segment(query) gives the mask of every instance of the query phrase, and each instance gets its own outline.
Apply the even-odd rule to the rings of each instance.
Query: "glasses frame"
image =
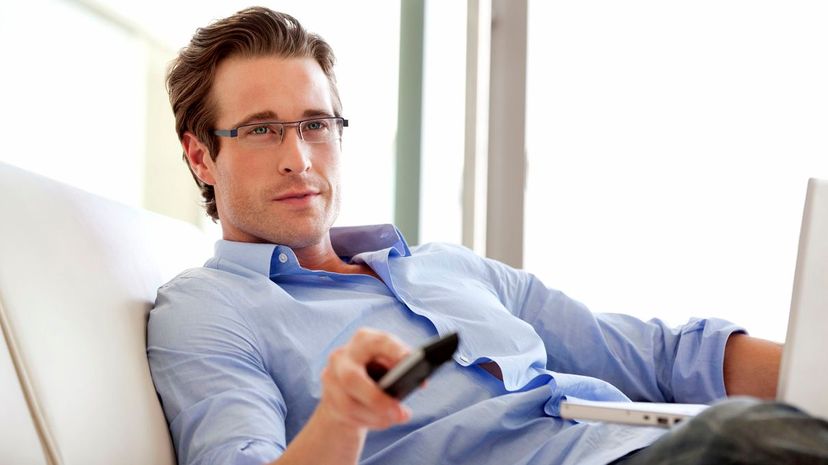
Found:
[[[298,135],[301,140],[307,143],[324,143],[341,139],[341,131],[338,138],[334,138],[327,141],[309,141],[304,138],[301,125],[307,122],[323,120],[334,120],[342,123],[342,128],[348,127],[348,120],[342,117],[334,116],[320,116],[294,121],[268,121],[244,124],[230,129],[216,129],[212,132],[217,136],[222,137],[237,138],[239,135],[239,130],[247,127],[251,127],[267,125],[281,125],[283,128],[279,142],[280,145],[284,140],[287,128],[291,127],[295,127]]]

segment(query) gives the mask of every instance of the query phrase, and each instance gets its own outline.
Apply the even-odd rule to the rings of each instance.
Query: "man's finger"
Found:
[[[346,348],[355,362],[364,366],[369,362],[373,360],[377,360],[384,365],[392,366],[407,355],[410,351],[409,347],[397,338],[389,334],[370,329],[363,328],[357,331],[346,346]]]

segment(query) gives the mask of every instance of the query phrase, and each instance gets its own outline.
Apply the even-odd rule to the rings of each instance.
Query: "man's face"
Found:
[[[313,246],[324,238],[339,213],[339,170],[340,142],[320,143],[307,143],[300,139],[295,126],[286,129],[281,145],[262,150],[246,148],[235,138],[220,138],[219,154],[215,161],[204,160],[213,178],[218,211],[225,239],[246,242],[272,242],[298,248]],[[270,121],[295,121],[317,116],[335,116],[329,81],[317,62],[311,58],[295,58],[261,57],[255,58],[233,57],[225,60],[218,67],[211,94],[217,110],[216,129],[231,129],[243,124]]]

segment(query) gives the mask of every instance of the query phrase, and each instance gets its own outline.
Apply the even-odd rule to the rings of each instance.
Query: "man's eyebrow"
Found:
[[[248,115],[234,125],[234,127],[238,127],[255,122],[260,121],[272,121],[277,120],[278,116],[275,112],[267,110],[254,113]]]
[[[239,127],[244,125],[262,121],[278,121],[278,117],[277,113],[267,110],[269,111],[261,111],[248,115],[238,122],[236,123],[234,127]],[[303,118],[316,117],[332,117],[336,116],[329,111],[317,109],[308,109],[303,112],[302,116]]]
[[[303,118],[312,117],[332,117],[336,116],[329,111],[316,109],[308,109],[303,112]]]

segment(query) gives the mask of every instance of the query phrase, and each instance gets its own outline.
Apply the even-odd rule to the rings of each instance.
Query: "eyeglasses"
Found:
[[[296,127],[299,138],[308,143],[327,143],[341,139],[343,128],[348,126],[348,120],[340,117],[320,117],[291,122],[264,122],[245,124],[232,129],[213,131],[216,136],[236,138],[240,144],[250,148],[261,148],[281,145],[288,127]]]

